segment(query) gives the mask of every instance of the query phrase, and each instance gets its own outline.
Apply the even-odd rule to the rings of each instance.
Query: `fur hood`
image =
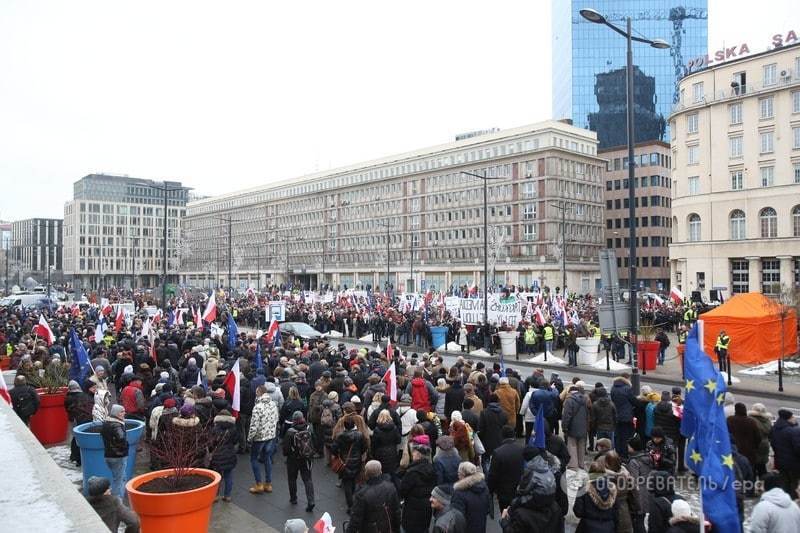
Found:
[[[195,416],[190,418],[185,418],[177,417],[173,418],[172,423],[177,426],[187,428],[193,428],[199,425],[200,421],[198,417]]]
[[[694,524],[698,526],[699,529],[699,518],[692,516],[691,517],[683,516],[681,517],[674,517],[669,519],[670,525],[674,525],[685,522],[687,523]]]
[[[598,490],[596,482],[590,482],[587,487],[587,493],[596,507],[600,509],[605,510],[612,508],[615,504],[617,493],[617,489],[615,485],[606,478],[603,482],[604,484],[604,490],[601,491],[606,497],[604,500],[600,490]]]
[[[220,416],[219,414],[214,417],[213,421],[215,424],[220,423],[229,423],[234,425],[236,424],[236,420],[233,416],[221,415]]]
[[[614,383],[615,385],[619,383],[620,384],[626,385],[630,387],[631,386],[631,382],[626,378],[621,376],[617,376],[619,377],[615,378]]]
[[[477,472],[458,481],[453,485],[454,490],[468,490],[474,487],[480,483],[484,482],[484,474],[481,472]]]

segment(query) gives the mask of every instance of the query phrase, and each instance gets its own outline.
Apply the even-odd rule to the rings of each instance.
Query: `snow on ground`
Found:
[[[473,356],[482,357],[489,357],[490,355],[488,352],[482,349],[478,349],[469,353],[469,355]]]
[[[778,373],[778,361],[773,361],[747,369],[738,372],[742,374],[754,376],[765,376]],[[783,366],[785,371],[790,371],[793,373],[800,371],[800,363],[789,361],[784,361]]]
[[[69,461],[70,454],[71,452],[69,444],[65,445],[53,446],[45,449],[58,466],[60,467],[69,481],[77,485],[82,485],[82,468]]]
[[[340,332],[333,330],[325,334],[329,337],[334,338],[339,338],[343,337],[343,334]]]
[[[452,341],[447,344],[445,348],[440,348],[440,350],[445,349],[443,350],[455,352],[461,351],[461,347],[462,346],[457,343]]]
[[[731,383],[740,383],[740,379],[734,376],[731,376]],[[723,378],[726,382],[727,383],[728,376],[727,372],[723,371],[721,374]]]
[[[623,363],[618,362],[613,359],[609,358],[608,364],[611,371],[615,371],[626,370],[630,371],[631,367]],[[593,364],[591,366],[598,369],[605,370],[606,368],[606,359],[604,358],[597,361]]]
[[[358,339],[361,341],[368,342],[373,342],[373,335],[371,334],[369,334]]]
[[[543,353],[529,359],[525,360],[530,363],[544,363],[554,365],[566,365],[566,361],[563,359],[551,354],[547,356],[545,361],[545,354]]]

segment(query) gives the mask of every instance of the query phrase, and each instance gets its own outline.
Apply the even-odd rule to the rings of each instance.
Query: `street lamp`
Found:
[[[635,395],[639,393],[640,383],[636,345],[636,337],[638,330],[639,311],[636,290],[636,233],[635,188],[634,137],[633,97],[634,91],[632,41],[647,44],[656,49],[666,49],[671,47],[668,43],[659,39],[653,40],[632,35],[631,18],[627,16],[625,31],[612,24],[600,13],[592,8],[580,9],[581,16],[589,22],[605,25],[627,39],[626,68],[626,86],[627,90],[626,107],[627,137],[629,201],[629,275],[631,337],[632,383]]]
[[[387,278],[385,283],[385,287],[387,296],[389,292],[390,276],[390,234],[389,232],[390,228],[394,226],[388,223],[388,217],[386,222],[377,222],[377,226],[386,227],[386,232],[387,266]]]
[[[144,186],[163,191],[163,231],[162,236],[163,240],[162,247],[162,306],[166,313],[167,305],[166,296],[167,290],[166,286],[167,282],[167,246],[168,224],[168,193],[185,189],[182,187],[169,187],[165,180],[162,185],[157,185],[148,183]],[[101,251],[101,260],[102,258],[102,249]]]
[[[565,299],[567,295],[566,288],[566,223],[565,216],[567,211],[572,209],[566,206],[566,201],[562,201],[561,203],[550,203],[550,206],[555,208],[561,211],[561,236],[562,244],[561,248],[562,262],[562,281],[561,294]]]

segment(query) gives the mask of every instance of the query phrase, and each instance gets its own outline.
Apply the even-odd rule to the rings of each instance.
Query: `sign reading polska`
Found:
[[[714,53],[696,57],[688,61],[687,66],[688,73],[699,69],[718,63],[741,57],[751,53],[750,47],[748,43],[740,43],[742,44],[728,47],[727,46],[715,51]],[[785,34],[779,33],[772,36],[772,39],[768,49],[777,49],[789,45],[794,44],[798,42],[798,35],[794,30],[790,30]]]

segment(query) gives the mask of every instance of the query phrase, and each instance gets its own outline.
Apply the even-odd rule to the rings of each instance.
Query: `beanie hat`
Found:
[[[304,420],[304,417],[302,412],[298,410],[297,410],[293,412],[292,417],[292,421],[295,422],[300,422]]]
[[[434,488],[431,493],[431,497],[437,500],[446,506],[450,504],[453,492],[453,486],[449,484],[442,484],[435,487]]]
[[[109,416],[117,418],[121,418],[124,417],[125,412],[124,407],[118,404],[113,404],[115,405],[112,405],[109,411]]]
[[[273,393],[276,391],[276,387],[274,383],[270,382],[266,382],[265,384],[266,392],[269,393]]]
[[[87,481],[87,492],[90,497],[95,497],[103,495],[110,487],[110,482],[108,478],[96,476],[91,476]]]
[[[673,519],[679,519],[689,518],[693,516],[689,503],[684,500],[677,499],[672,502],[671,508]]]
[[[175,408],[176,406],[176,400],[173,398],[166,398],[163,403],[163,407],[166,408]]]
[[[419,435],[415,436],[412,440],[412,445],[430,446],[430,439],[428,435],[426,434],[421,434],[423,435]]]
[[[793,415],[792,411],[786,409],[780,409],[779,408],[778,413],[779,418],[786,420],[792,419]]]
[[[459,411],[453,411],[451,414],[451,422],[463,422],[463,418],[461,412]]]
[[[189,418],[194,416],[195,412],[194,406],[188,403],[186,403],[181,407],[180,412],[180,416],[184,418]]]
[[[168,372],[164,371],[163,371],[159,373],[159,378],[166,381],[170,379],[170,376]]]
[[[81,390],[80,386],[77,381],[73,380],[70,380],[68,384],[68,388],[69,392],[80,392]]]
[[[302,519],[294,518],[295,519],[290,519],[285,522],[284,533],[305,533],[308,529],[305,523]]]

